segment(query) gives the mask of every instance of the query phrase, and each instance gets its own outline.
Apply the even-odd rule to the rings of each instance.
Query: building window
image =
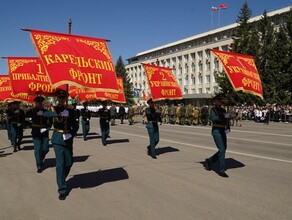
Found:
[[[198,79],[199,82],[197,83],[202,84],[203,82],[203,78],[200,74],[199,76]]]
[[[202,88],[199,88],[198,91],[199,94],[202,94]]]
[[[206,75],[206,83],[210,83],[210,75]]]

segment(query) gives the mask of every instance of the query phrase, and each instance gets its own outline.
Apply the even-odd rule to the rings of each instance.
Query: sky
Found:
[[[26,57],[37,56],[30,38],[29,32],[23,31],[20,28],[27,28],[53,32],[68,33],[68,20],[72,18],[72,34],[108,39],[108,46],[114,62],[114,64],[120,55],[127,65],[126,59],[130,58],[141,52],[151,49],[223,26],[235,23],[241,7],[246,1],[252,11],[252,16],[262,15],[265,9],[268,12],[292,5],[292,0],[179,0],[77,0],[2,0],[0,4],[0,57],[16,56]],[[218,12],[214,13],[212,22],[211,6],[218,7],[220,4],[226,4],[228,8],[220,10],[220,23],[218,20]],[[0,59],[0,74],[8,74],[7,59]]]

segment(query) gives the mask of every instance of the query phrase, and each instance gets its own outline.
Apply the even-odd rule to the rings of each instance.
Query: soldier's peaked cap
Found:
[[[147,104],[152,103],[154,102],[152,98],[150,98],[147,102]]]
[[[222,94],[218,94],[211,99],[213,100],[222,100],[223,96],[222,98]]]
[[[42,96],[38,96],[34,98],[34,101],[37,102],[42,102],[46,99]]]
[[[68,96],[68,92],[66,90],[58,89],[57,89],[55,93],[55,96],[60,97],[67,97]]]

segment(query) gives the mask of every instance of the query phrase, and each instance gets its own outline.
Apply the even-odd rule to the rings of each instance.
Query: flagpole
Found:
[[[213,8],[211,11],[211,31],[213,28]]]
[[[218,28],[220,25],[220,17],[221,9],[219,7],[218,18]]]
[[[72,25],[72,21],[71,17],[68,21],[68,34],[71,34]],[[66,87],[66,91],[68,95],[66,101],[66,108],[68,105],[69,91],[69,86],[67,82]]]

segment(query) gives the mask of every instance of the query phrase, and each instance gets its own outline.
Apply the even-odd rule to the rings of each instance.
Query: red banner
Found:
[[[172,69],[148,64],[143,64],[148,81],[149,87],[150,87],[151,95],[152,99],[155,101],[167,99],[173,100],[178,99],[182,99],[182,95],[180,87],[175,78],[172,72]]]
[[[253,57],[251,56],[241,54],[222,51],[214,50],[212,48],[211,52],[212,51],[216,57],[220,60],[235,91],[241,91],[259,96],[263,99],[263,94],[262,85],[259,74],[256,67]]]
[[[0,75],[0,102],[15,101],[21,101],[28,102],[32,103],[35,96],[29,96],[26,94],[22,94],[14,95],[12,89],[12,88],[9,75]]]
[[[123,81],[122,77],[117,77],[117,83],[119,88],[118,93],[108,92],[93,92],[87,91],[83,89],[77,88],[76,87],[69,90],[69,94],[72,94],[71,97],[73,97],[73,94],[77,94],[76,95],[80,101],[102,100],[108,100],[119,103],[126,103],[125,95],[124,92]]]
[[[55,88],[63,84],[68,84],[83,88],[89,88],[95,91],[116,92],[118,91],[118,86],[116,82],[116,76],[114,64],[106,43],[106,40],[102,39],[58,33],[47,32],[34,30],[31,30],[31,37],[37,51],[49,76],[51,83]]]
[[[56,90],[51,86],[49,78],[45,70],[41,61],[38,57],[8,57],[8,67],[11,84],[14,95],[20,94],[33,95],[31,94],[53,95]]]

